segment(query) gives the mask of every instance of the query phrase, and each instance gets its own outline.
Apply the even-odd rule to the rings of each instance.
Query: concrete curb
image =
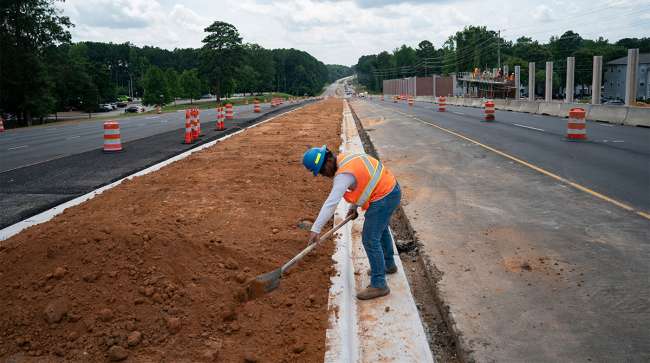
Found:
[[[369,281],[366,272],[368,264],[361,242],[361,234],[363,215],[356,220],[342,228],[336,239],[337,248],[334,257],[337,274],[333,277],[328,306],[330,327],[326,333],[326,345],[325,362],[434,362],[433,357],[428,345],[426,335],[400,259],[395,248],[395,258],[399,272],[388,277],[391,293],[385,297],[369,301],[357,302],[355,295],[355,286],[364,287]],[[357,130],[347,101],[344,107],[341,151],[350,152],[365,152]],[[349,205],[343,200],[338,206],[335,220],[336,224],[345,217]]]
[[[54,207],[38,214],[0,230],[0,241],[3,241],[11,237],[32,226],[43,223],[48,221],[68,208],[78,205],[99,195],[104,192],[117,186],[126,180],[130,180],[136,177],[148,174],[158,170],[176,161],[184,159],[194,153],[215,145],[219,142],[275,119],[281,116],[295,111],[301,109],[306,106],[301,106],[276,115],[268,119],[217,139],[200,145],[175,156],[118,180],[95,190]]]

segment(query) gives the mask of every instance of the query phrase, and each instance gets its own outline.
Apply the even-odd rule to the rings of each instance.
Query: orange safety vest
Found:
[[[363,210],[367,210],[370,204],[382,198],[391,192],[396,184],[396,179],[392,173],[378,160],[366,154],[339,154],[337,157],[337,170],[336,174],[345,173],[350,173],[356,178],[356,186],[354,190],[349,190],[344,194],[344,198],[347,202],[361,206]]]

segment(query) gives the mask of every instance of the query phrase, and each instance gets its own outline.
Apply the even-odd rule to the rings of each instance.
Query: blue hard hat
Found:
[[[325,156],[327,151],[326,144],[321,147],[317,147],[311,148],[304,153],[303,158],[303,165],[309,170],[313,172],[314,176],[317,176],[325,160]]]

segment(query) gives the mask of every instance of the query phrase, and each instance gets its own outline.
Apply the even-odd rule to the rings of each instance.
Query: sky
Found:
[[[521,36],[528,36],[543,42],[570,29],[587,38],[603,37],[612,41],[622,38],[650,36],[650,0],[521,0],[515,1],[469,0],[256,0],[67,0],[57,4],[76,26],[71,30],[73,41],[98,41],[120,43],[128,41],[139,46],[150,45],[168,49],[200,47],[205,34],[202,30],[214,21],[225,21],[236,26],[245,42],[258,44],[266,48],[294,48],[306,51],[325,63],[351,65],[355,64],[361,55],[390,51],[404,44],[416,47],[421,40],[430,40],[438,49],[449,36],[469,25],[486,26],[492,30],[499,30],[505,39],[514,41]]]

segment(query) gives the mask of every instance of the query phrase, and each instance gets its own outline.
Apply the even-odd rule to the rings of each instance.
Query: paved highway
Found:
[[[0,135],[0,173],[30,165],[32,165],[103,147],[103,123],[107,120],[85,120],[64,122],[43,126],[7,130]],[[179,129],[179,140],[182,140],[184,124],[184,111],[156,114],[146,114],[119,119],[123,143],[170,131]],[[252,105],[234,106],[236,118],[246,118],[254,116]],[[217,112],[213,109],[201,110],[201,122],[214,121]],[[270,110],[270,104],[262,104],[262,113]]]
[[[650,343],[647,332],[650,325],[650,286],[648,282],[648,262],[650,258],[650,220],[531,168],[533,163],[564,177],[581,180],[582,184],[637,206],[647,206],[648,189],[648,143],[644,143],[650,130],[631,127],[588,125],[590,143],[570,143],[562,140],[564,119],[516,113],[497,112],[498,123],[480,123],[478,109],[450,107],[450,112],[443,114],[431,112],[431,105],[422,103],[410,109],[404,105],[354,100],[353,108],[383,162],[393,171],[403,188],[402,208],[418,241],[417,253],[422,256],[431,280],[435,280],[436,298],[458,340],[460,353],[464,361],[493,362],[650,362]],[[527,161],[526,165],[499,154],[494,148]],[[604,140],[622,140],[615,144]]]
[[[569,142],[565,140],[567,118],[563,118],[497,110],[495,123],[482,122],[483,109],[468,107],[447,106],[447,112],[442,113],[435,111],[431,103],[419,102],[411,108],[403,102],[398,104],[373,98],[370,102],[398,113],[408,114],[460,134],[509,154],[579,184],[629,205],[646,213],[650,213],[650,129],[593,122],[587,122],[588,142]]]

